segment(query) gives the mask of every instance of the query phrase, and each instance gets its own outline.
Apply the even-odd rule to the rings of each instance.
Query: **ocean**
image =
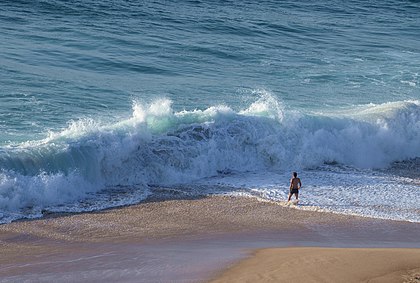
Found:
[[[276,1],[272,0],[252,1],[125,1],[3,0],[0,7],[0,224],[20,219],[41,217],[46,213],[91,211],[137,203],[149,198],[188,198],[215,194],[256,197],[262,200],[282,203],[286,200],[291,172],[297,171],[303,183],[298,209],[329,212],[420,223],[420,1]]]

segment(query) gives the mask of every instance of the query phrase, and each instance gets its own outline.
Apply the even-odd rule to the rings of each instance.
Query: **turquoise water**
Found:
[[[3,222],[23,217],[39,217],[44,210],[67,211],[91,210],[140,201],[154,192],[153,188],[193,187],[205,183],[196,193],[208,193],[214,184],[222,184],[223,192],[253,194],[278,201],[286,197],[290,171],[299,170],[307,181],[306,208],[384,218],[420,221],[418,160],[420,153],[420,3],[416,1],[281,1],[154,1],[138,2],[116,1],[3,1],[0,5],[0,204]],[[378,203],[364,200],[366,189],[374,193]],[[394,204],[394,199],[402,197],[401,204]]]

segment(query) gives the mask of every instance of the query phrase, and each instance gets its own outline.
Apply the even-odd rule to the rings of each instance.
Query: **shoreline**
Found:
[[[139,277],[148,281],[177,279],[182,282],[187,281],[199,282],[209,280],[230,266],[247,257],[255,250],[277,247],[372,248],[420,248],[418,237],[420,233],[420,224],[416,223],[383,220],[321,212],[314,212],[290,208],[268,202],[263,202],[253,198],[218,196],[200,198],[153,201],[95,212],[68,214],[54,214],[40,219],[14,222],[0,226],[0,244],[2,248],[0,259],[0,281],[11,282],[34,278],[56,281],[62,278],[69,278],[81,281],[106,281],[136,282]]]

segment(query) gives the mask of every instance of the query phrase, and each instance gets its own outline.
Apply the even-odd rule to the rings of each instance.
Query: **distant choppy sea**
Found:
[[[7,223],[16,219],[40,217],[46,212],[78,212],[136,203],[152,195],[177,197],[212,194],[245,195],[275,201],[286,200],[291,172],[298,171],[303,183],[299,208],[420,223],[420,1],[122,1],[6,0],[0,2],[0,223]]]

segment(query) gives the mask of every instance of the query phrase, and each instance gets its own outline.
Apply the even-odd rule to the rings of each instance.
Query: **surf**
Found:
[[[292,163],[296,170],[310,170],[326,164],[336,164],[368,169],[385,168],[394,162],[420,157],[420,101],[404,101],[380,104],[361,105],[329,112],[305,112],[285,107],[283,102],[268,93],[242,109],[236,110],[226,105],[217,105],[202,109],[174,111],[171,100],[162,98],[145,105],[134,100],[130,117],[112,123],[91,119],[82,119],[69,122],[68,127],[59,131],[49,131],[44,139],[8,144],[0,148],[0,205],[5,222],[21,217],[38,217],[46,207],[70,207],[99,193],[123,187],[134,187],[139,191],[135,198],[136,202],[147,197],[149,186],[172,186],[178,184],[189,184],[201,179],[216,176],[223,172],[282,172],[289,169]],[[108,205],[96,205],[102,208]]]

